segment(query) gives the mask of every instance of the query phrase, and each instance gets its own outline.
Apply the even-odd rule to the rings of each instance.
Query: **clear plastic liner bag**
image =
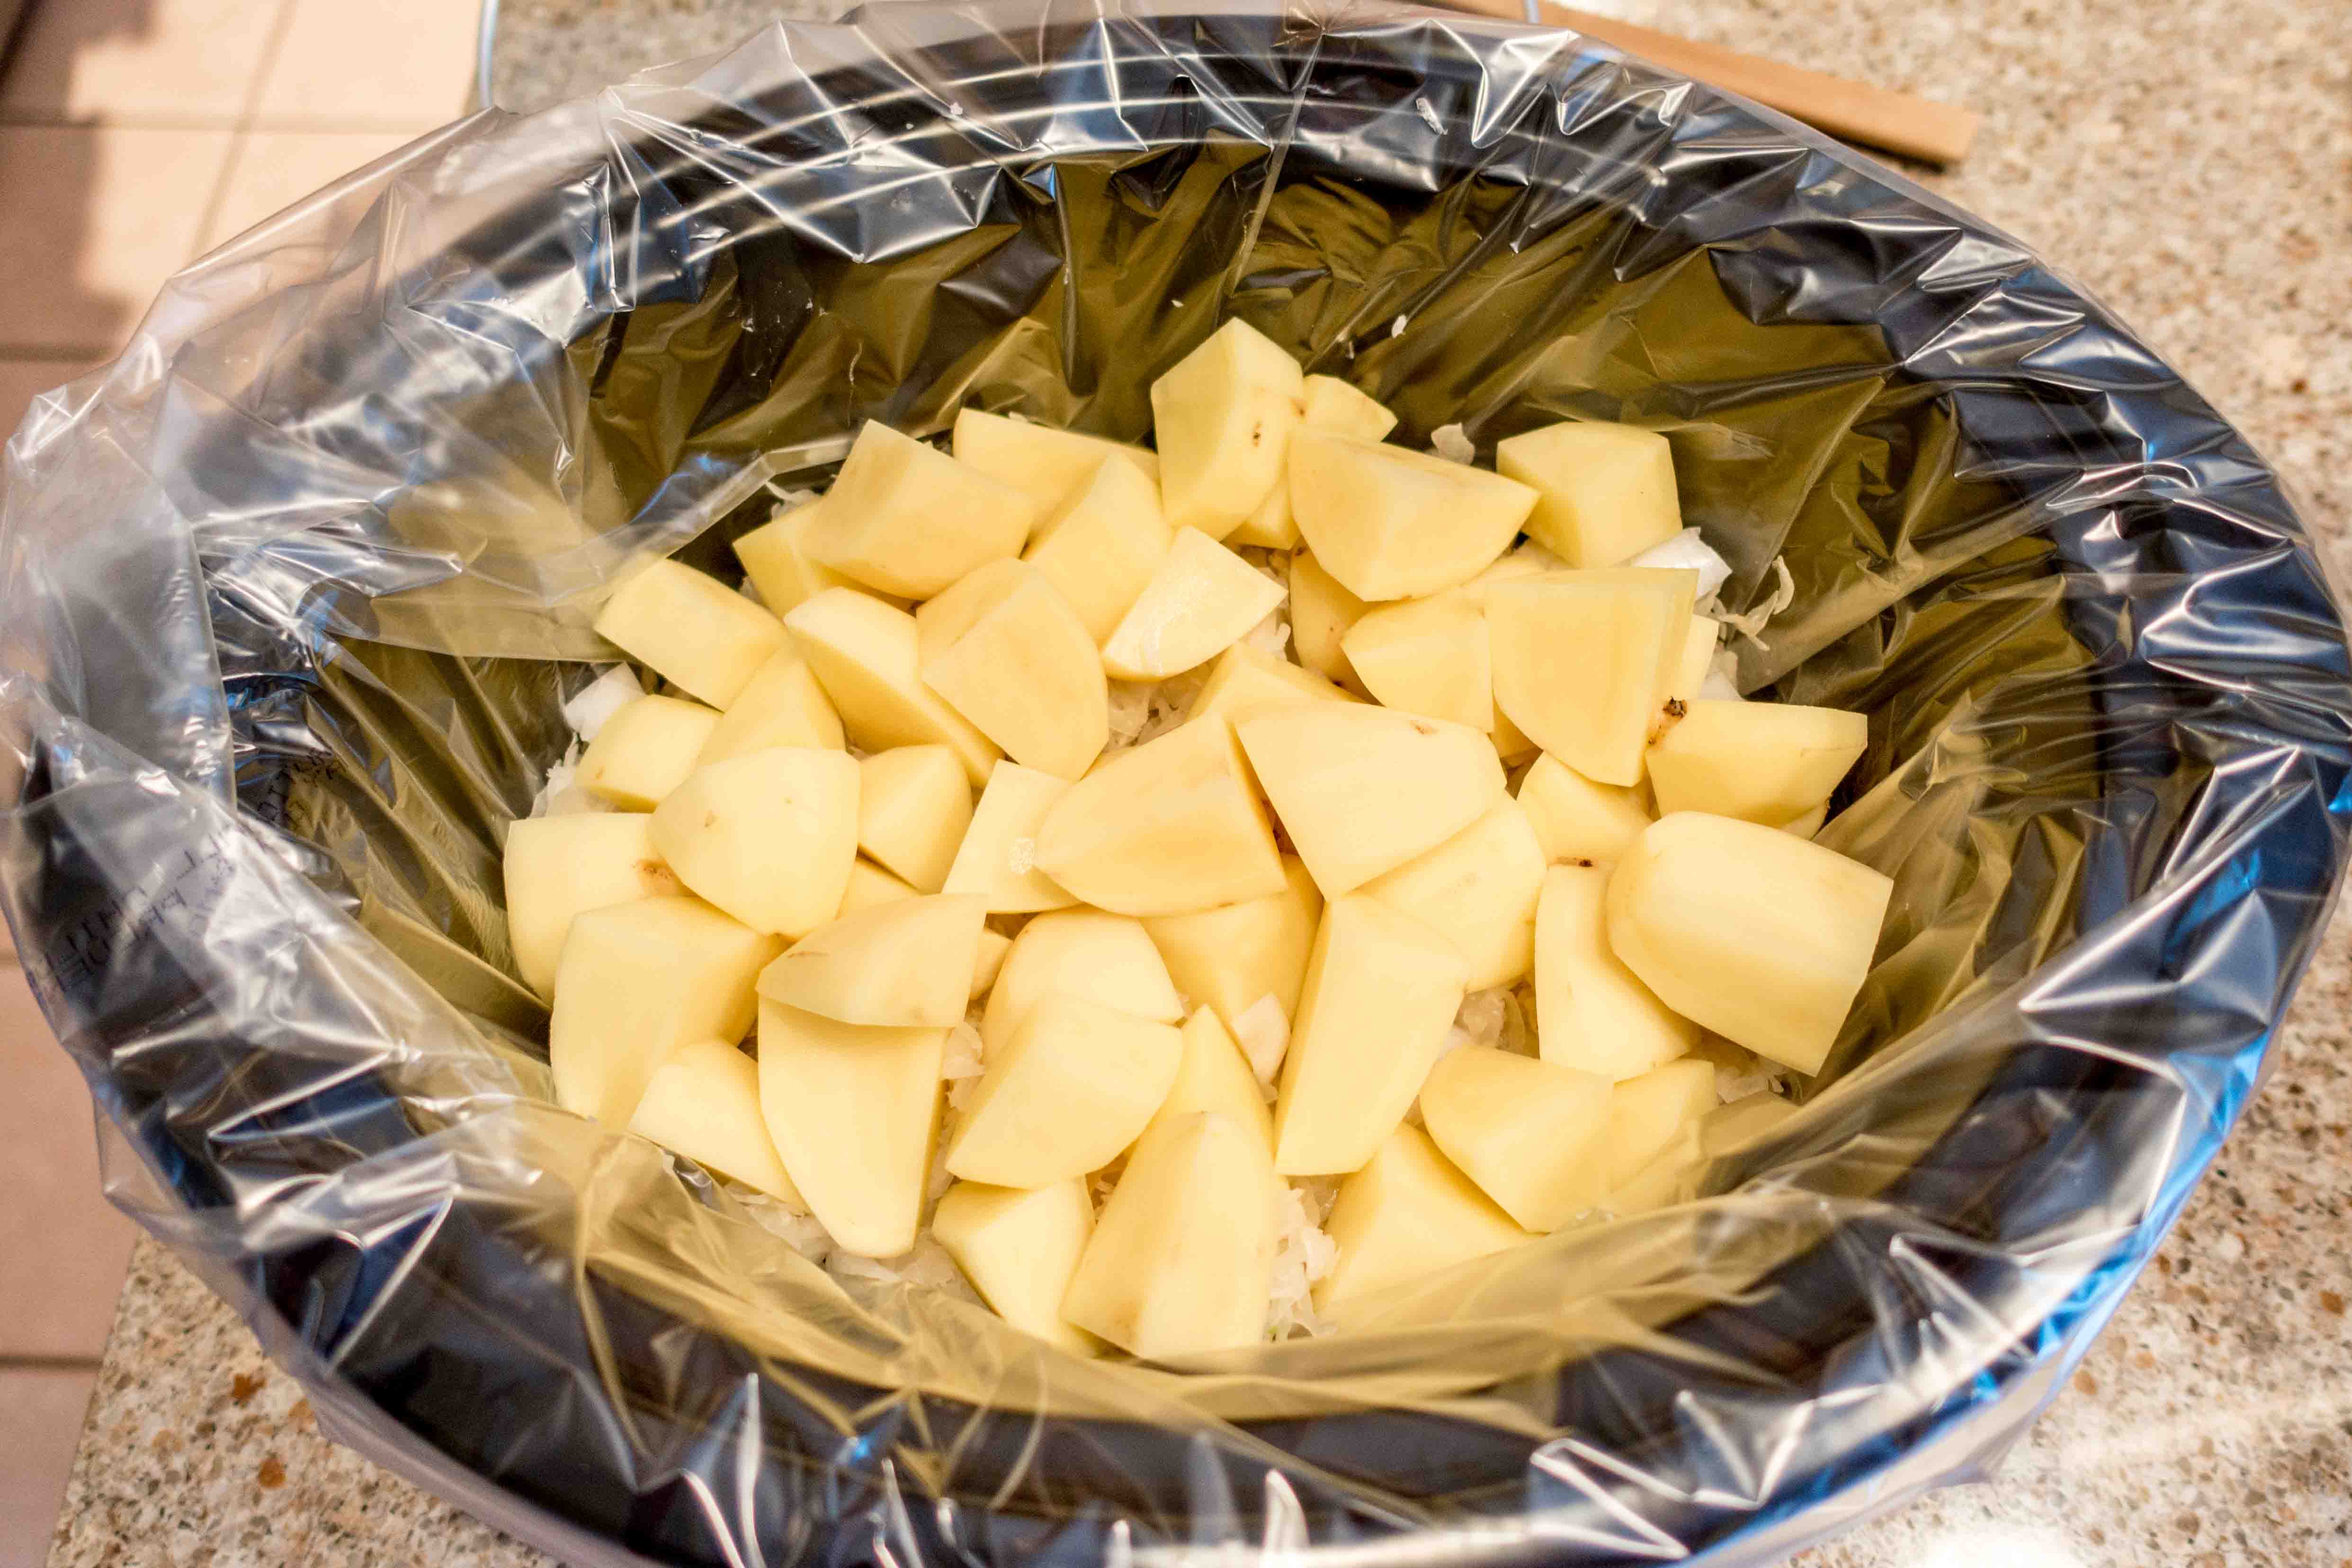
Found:
[[[1561,34],[1381,6],[1097,8],[982,3],[875,6],[839,25],[790,25],[544,115],[483,114],[411,146],[205,258],[174,281],[119,363],[36,407],[8,451],[0,559],[6,910],[28,973],[125,1154],[117,1196],[247,1316],[339,1436],[578,1563],[1232,1561],[1293,1552],[1358,1562],[1759,1561],[1993,1459],[2054,1391],[2151,1251],[2244,1105],[2343,868],[2352,672],[2330,585],[2273,471],[2115,319],[2011,240],[1787,121]],[[1476,447],[1566,416],[1632,420],[1670,436],[1688,521],[1731,563],[1726,610],[1755,609],[1790,571],[1794,604],[1734,647],[1743,690],[1869,712],[1872,741],[1828,838],[1897,882],[1879,960],[1837,1051],[1793,1119],[1706,1163],[1691,1201],[1451,1269],[1357,1310],[1338,1332],[1159,1366],[1079,1362],[1015,1333],[951,1290],[822,1268],[697,1170],[549,1103],[541,1004],[516,977],[500,910],[499,844],[571,740],[562,705],[592,678],[593,610],[623,562],[659,551],[720,570],[778,484],[821,485],[863,419],[932,434],[964,404],[1139,438],[1150,378],[1230,314],[1388,402],[1410,443],[1456,423]]]

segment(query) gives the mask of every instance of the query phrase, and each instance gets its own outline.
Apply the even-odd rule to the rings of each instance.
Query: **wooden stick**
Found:
[[[1766,105],[1838,137],[1939,164],[1957,164],[1968,153],[1981,119],[1970,110],[1573,9],[1549,0],[1537,0],[1544,22],[1576,32],[1654,63]],[[1520,0],[1442,0],[1452,8],[1511,20],[1526,19]]]

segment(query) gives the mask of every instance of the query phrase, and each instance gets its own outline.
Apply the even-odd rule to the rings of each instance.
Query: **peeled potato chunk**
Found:
[[[859,588],[855,580],[809,557],[803,541],[816,517],[819,502],[808,502],[778,510],[771,521],[736,539],[733,550],[769,613],[780,617],[808,598],[831,587]]]
[[[1630,1079],[1685,1055],[1698,1042],[1699,1026],[1671,1010],[1621,962],[1610,944],[1603,909],[1610,873],[1599,866],[1559,865],[1546,872],[1537,911],[1535,961],[1538,1034],[1541,1058],[1613,1080]]]
[[[1713,1157],[1769,1134],[1797,1112],[1798,1105],[1769,1091],[1758,1091],[1720,1105],[1706,1113],[1701,1125],[1701,1143],[1704,1155]]]
[[[1109,1163],[1141,1133],[1173,1083],[1183,1055],[1179,1029],[1058,991],[1039,998],[1007,1038],[987,1049],[985,1069],[948,1152],[947,1169],[960,1179],[1031,1189],[1085,1174]]]
[[[1777,827],[1822,805],[1868,744],[1868,721],[1862,713],[1794,704],[1696,700],[1649,750],[1647,768],[1661,815],[1685,811],[1706,812]]]
[[[1249,644],[1237,642],[1226,649],[1183,710],[1182,723],[1215,714],[1234,720],[1266,708],[1293,706],[1314,701],[1357,702],[1357,698],[1312,672]]]
[[[1548,860],[1616,862],[1653,819],[1635,789],[1595,784],[1552,756],[1539,756],[1522,779],[1517,796],[1541,842]]]
[[[1641,782],[1645,749],[1674,677],[1689,623],[1696,574],[1686,569],[1623,568],[1606,572],[1565,573],[1499,584],[1486,593],[1496,701],[1543,749],[1596,782],[1628,787]]]
[[[1029,922],[1013,940],[992,992],[981,1025],[984,1050],[992,1051],[1013,1036],[1032,1008],[1048,994],[1067,994],[1151,1021],[1173,1024],[1184,1017],[1183,1004],[1145,929],[1134,919],[1086,909],[1046,913]]]
[[[1280,859],[1271,830],[1230,725],[1221,719],[1185,725],[1102,762],[1048,811],[1036,837],[1035,865],[1078,900],[1115,912],[1136,915],[1181,913],[1271,894],[1284,886]]]
[[[901,747],[873,752],[859,763],[858,844],[860,850],[922,891],[940,891],[973,816],[973,800],[964,771],[951,750],[942,745]]]
[[[656,695],[634,698],[605,721],[582,757],[576,777],[580,788],[626,811],[650,811],[697,768],[698,755],[722,716],[698,703]]]
[[[985,900],[973,895],[920,896],[885,903],[834,921],[799,940],[766,967],[758,981],[761,996],[843,1022],[872,1026],[952,1027],[965,1017],[986,914]]]
[[[1328,899],[1345,893],[1442,842],[1476,820],[1505,795],[1502,769],[1487,737],[1476,730],[1368,705],[1323,704],[1255,713],[1234,726],[1257,777],[1303,861]]]
[[[1284,587],[1257,572],[1247,562],[1196,529],[1180,528],[1152,578],[1102,647],[1102,665],[1112,676],[1128,680],[1156,680],[1191,669],[1234,645],[1283,600]]]
[[[1105,642],[1148,585],[1171,547],[1171,531],[1161,517],[1157,482],[1125,462],[1104,462],[1038,524],[1024,556],[1063,595],[1097,646]]]
[[[1700,690],[1712,668],[1724,624],[1706,616],[1694,615],[1674,675],[1668,683],[1668,701],[1680,701],[1686,706],[1699,699]]]
[[[1605,1139],[1608,1180],[1612,1188],[1621,1186],[1681,1142],[1688,1140],[1687,1158],[1697,1157],[1696,1135],[1705,1119],[1718,1107],[1714,1064],[1694,1058],[1667,1064],[1638,1077],[1617,1083],[1610,1092]]]
[[[1361,600],[1382,601],[1431,595],[1469,581],[1507,549],[1535,502],[1537,492],[1506,477],[1402,447],[1303,428],[1290,442],[1289,482],[1292,508],[1304,541],[1324,570]]]
[[[1108,461],[1157,486],[1160,464],[1157,456],[1150,450],[1100,437],[966,407],[959,411],[950,435],[953,458],[1001,483],[1024,491],[1039,509],[1049,509],[1061,502]]]
[[[1342,637],[1342,647],[1351,667],[1377,700],[1390,708],[1441,719],[1482,731],[1491,729],[1496,712],[1488,634],[1478,600],[1462,593],[1371,606]]]
[[[843,917],[884,904],[920,896],[920,890],[860,856],[854,863],[835,918]]]
[[[1177,989],[1214,1009],[1229,1030],[1260,999],[1273,995],[1286,1019],[1295,1016],[1324,900],[1300,860],[1286,856],[1281,862],[1286,885],[1280,892],[1196,912],[1150,918],[1142,922]]]
[[[983,784],[1000,750],[920,679],[918,625],[913,616],[874,597],[847,589],[827,589],[790,611],[784,625],[839,714],[849,740],[868,752],[903,746],[940,743],[952,748],[973,785]]]
[[[1527,532],[1575,568],[1613,567],[1673,537],[1683,529],[1671,448],[1664,436],[1634,426],[1597,421],[1570,421],[1509,437],[1496,446],[1496,469],[1535,489],[1541,497],[1525,523]]]
[[[863,425],[834,484],[803,537],[803,549],[816,561],[878,591],[920,599],[937,595],[982,564],[1019,554],[1041,510],[1028,495],[876,420]]]
[[[1094,1226],[1095,1216],[1085,1177],[1076,1178],[1028,1191],[960,1182],[942,1196],[933,1215],[932,1234],[993,1310],[1014,1327],[1075,1355],[1099,1354],[1098,1342],[1062,1320],[1061,1300]]]
[[[1337,1247],[1338,1257],[1329,1273],[1314,1289],[1316,1305],[1325,1310],[1388,1287],[1415,1280],[1474,1258],[1492,1255],[1533,1238],[1441,1154],[1422,1129],[1401,1124],[1366,1165],[1342,1182],[1323,1227]]]
[[[1073,780],[1081,775],[1108,742],[1108,687],[1094,641],[1070,605],[1034,565],[1004,559],[981,567],[926,604],[917,613],[921,679],[1010,756],[1023,764]]]
[[[801,748],[773,748],[698,769],[654,811],[652,841],[682,882],[704,900],[756,930],[798,939],[836,916],[856,856],[858,769],[845,752]]]
[[[1299,419],[1304,393],[1302,373],[1289,353],[1239,319],[1229,321],[1155,382],[1150,388],[1164,514],[1171,529],[1195,528],[1213,542],[1230,533],[1282,479],[1288,440]]]
[[[1367,610],[1365,602],[1351,594],[1318,563],[1312,554],[1302,549],[1291,554],[1288,572],[1293,645],[1303,666],[1334,682],[1345,685],[1358,679],[1344,650],[1344,635]]]
[[[1154,1127],[1199,1111],[1221,1112],[1260,1134],[1270,1157],[1274,1147],[1273,1118],[1255,1077],[1235,1041],[1211,1008],[1197,1007],[1181,1029],[1181,1056],[1176,1076],[1149,1126]]]
[[[1318,374],[1305,377],[1301,426],[1326,430],[1375,442],[1384,437],[1396,424],[1396,416],[1376,400],[1343,380]],[[1228,536],[1233,542],[1286,550],[1296,547],[1300,538],[1291,510],[1286,471],[1251,515]]]
[[[1140,1357],[1161,1358],[1255,1344],[1263,1341],[1278,1240],[1279,1183],[1254,1131],[1222,1115],[1201,1111],[1154,1129],[1137,1145],[1100,1215],[1061,1304],[1065,1320]]]
[[[677,896],[643,899],[575,915],[559,963],[549,1038],[555,1096],[560,1106],[617,1128],[627,1125],[654,1068],[671,1047],[690,1039],[738,1039],[751,1025],[758,972],[782,948],[781,940],[750,929],[698,899]]]
[[[1310,957],[1289,1050],[1284,1061],[1276,1112],[1276,1169],[1285,1175],[1339,1174],[1357,1170],[1369,1160],[1412,1105],[1465,994],[1466,967],[1450,941],[1427,925],[1370,897],[1337,898],[1326,907]]]
[[[1894,884],[1887,877],[1817,844],[1771,827],[1696,813],[1675,813],[1647,828],[1611,877],[1607,898],[1608,935],[1615,954],[1669,1007],[1709,1029],[1801,1073],[1820,1070],[1870,969]]]
[[[1361,891],[1424,921],[1451,940],[1468,963],[1467,989],[1481,990],[1514,984],[1533,969],[1538,900],[1544,883],[1546,864],[1542,847],[1518,803],[1507,796],[1496,801],[1479,819],[1444,842],[1366,884]]]
[[[723,710],[763,663],[786,643],[782,629],[773,615],[706,574],[671,560],[657,559],[643,563],[623,578],[593,624],[596,632],[697,699]]]
[[[806,1205],[782,1163],[761,1111],[757,1065],[730,1040],[689,1040],[672,1048],[651,1073],[627,1129],[715,1172],[803,1210]]]
[[[1002,760],[994,765],[943,884],[943,891],[980,893],[987,898],[990,913],[1022,913],[1066,908],[1078,900],[1036,867],[1038,833],[1047,815],[1070,789],[1067,780]]]
[[[794,648],[781,647],[749,680],[710,730],[695,762],[700,766],[775,746],[844,750],[846,738],[839,717],[811,668]]]
[[[1613,1102],[1608,1079],[1511,1052],[1475,1046],[1448,1052],[1432,1069],[1419,1097],[1425,1126],[1436,1145],[1521,1227],[1547,1234],[1602,1203],[1612,1172],[1605,1136]]]
[[[586,813],[516,820],[509,825],[502,859],[509,934],[520,977],[543,997],[551,997],[563,942],[574,917],[585,910],[682,891],[652,843],[649,816],[635,813]]]
[[[1780,830],[1802,838],[1811,839],[1817,836],[1827,821],[1827,806],[1816,805],[1812,810],[1800,816],[1777,825]]]
[[[844,1251],[872,1258],[894,1257],[911,1249],[916,1240],[941,1100],[940,1075],[947,1030],[929,1027],[892,1028],[849,1025],[765,1000],[759,1003],[759,1077],[762,1114],[781,1158],[811,1212]]]
[[[969,996],[976,1001],[989,993],[997,980],[1013,940],[996,931],[983,928],[977,948],[974,969]]]

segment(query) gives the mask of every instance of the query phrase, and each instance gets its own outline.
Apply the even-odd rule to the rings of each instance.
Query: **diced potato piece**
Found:
[[[1256,1344],[1263,1340],[1278,1240],[1279,1184],[1254,1131],[1227,1118],[1203,1111],[1155,1129],[1137,1145],[1097,1220],[1061,1306],[1065,1320],[1141,1357],[1159,1358]]]
[[[1267,708],[1294,706],[1315,701],[1357,702],[1356,697],[1316,674],[1246,643],[1238,642],[1228,647],[1184,710],[1181,721],[1188,723],[1206,716],[1222,715],[1231,721]]]
[[[813,501],[777,510],[771,521],[736,539],[732,549],[770,613],[780,617],[814,595],[833,587],[859,588],[856,581],[808,556],[803,542],[821,503]]]
[[[1354,895],[1328,903],[1312,949],[1288,1055],[1285,1058],[1276,1109],[1276,1169],[1284,1175],[1344,1174],[1365,1164],[1410,1109],[1439,1052],[1465,992],[1466,965],[1449,940],[1424,923],[1370,898]]]
[[[635,813],[585,813],[511,822],[502,857],[509,934],[520,977],[543,997],[551,997],[562,946],[574,916],[585,910],[635,900],[679,893],[682,888],[653,847],[649,816]]]
[[[1528,533],[1575,568],[1612,567],[1675,535],[1682,528],[1671,447],[1663,435],[1631,426],[1594,421],[1570,421],[1512,437],[1497,444],[1497,470],[1534,488],[1542,496],[1524,525]]]
[[[1422,1129],[1401,1124],[1367,1164],[1342,1182],[1323,1227],[1337,1247],[1337,1261],[1314,1289],[1316,1305],[1324,1310],[1391,1286],[1418,1280],[1463,1262],[1497,1253],[1535,1237],[1515,1223],[1438,1151]]]
[[[1284,856],[1285,889],[1268,896],[1186,914],[1153,917],[1143,922],[1178,991],[1213,1008],[1229,1029],[1261,998],[1274,996],[1286,1019],[1295,1016],[1323,901],[1302,861]]]
[[[759,1003],[759,1077],[762,1113],[780,1156],[811,1211],[843,1251],[872,1258],[894,1257],[911,1249],[916,1239],[941,1104],[940,1070],[947,1030],[929,1027],[892,1028],[849,1025],[765,1000]]]
[[[1140,1134],[1173,1084],[1184,1052],[1178,1028],[1057,991],[1038,999],[1008,1038],[986,1051],[986,1068],[948,1152],[947,1169],[961,1179],[1028,1189],[1081,1176],[1109,1163]]]
[[[554,1089],[558,1105],[617,1129],[627,1125],[654,1068],[673,1047],[691,1039],[738,1039],[751,1025],[758,972],[782,949],[782,940],[752,931],[697,899],[679,896],[643,899],[575,915],[559,963],[549,1038]]]
[[[1505,795],[1467,828],[1422,855],[1366,884],[1361,891],[1421,920],[1450,939],[1466,960],[1468,990],[1481,990],[1512,984],[1530,973],[1534,963],[1535,919],[1547,866],[1542,847],[1520,805]]]
[[[923,891],[940,890],[973,816],[973,798],[962,766],[950,749],[940,744],[894,748],[871,753],[859,763],[858,846],[864,853]]]
[[[1111,675],[1125,680],[1156,680],[1192,669],[1236,642],[1281,602],[1285,590],[1230,550],[1193,528],[1180,528],[1153,577],[1102,647],[1103,666]]]
[[[580,788],[626,811],[650,811],[697,768],[698,756],[722,716],[701,704],[654,694],[632,700],[606,720],[581,759],[576,777]]]
[[[1608,1079],[1516,1053],[1475,1045],[1449,1052],[1432,1069],[1419,1097],[1429,1136],[1444,1152],[1519,1225],[1531,1231],[1548,1234],[1602,1203],[1612,1170],[1606,1152],[1612,1089]]]
[[[1761,1055],[1809,1075],[1820,1069],[1871,966],[1894,883],[1882,874],[1812,842],[1769,827],[1698,813],[1677,813],[1648,827],[1612,875],[1607,896],[1608,933],[1613,952],[1673,1010]]]
[[[960,1182],[940,1198],[932,1221],[932,1234],[990,1306],[1012,1326],[1074,1354],[1089,1357],[1099,1352],[1098,1342],[1063,1321],[1061,1300],[1094,1226],[1095,1216],[1085,1177],[1076,1178],[1028,1191]]]
[[[1704,616],[1693,616],[1675,673],[1668,684],[1667,701],[1681,701],[1686,706],[1699,698],[1699,692],[1712,667],[1723,624]]]
[[[1818,806],[1801,816],[1778,825],[1780,830],[1802,838],[1811,839],[1817,836],[1827,820],[1827,807],[1825,804]]]
[[[1047,815],[1071,787],[1066,780],[1006,761],[999,761],[991,773],[942,888],[944,891],[980,893],[987,898],[990,913],[1022,913],[1066,908],[1078,900],[1036,867],[1038,835]]]
[[[1039,570],[1066,599],[1097,646],[1106,641],[1150,581],[1171,545],[1171,532],[1161,517],[1157,484],[1124,462],[1105,462],[1038,524],[1024,558]]]
[[[1491,737],[1499,760],[1508,768],[1538,753],[1538,749],[1535,742],[1525,734],[1497,705],[1493,710]]]
[[[759,980],[760,994],[768,999],[845,1023],[877,1026],[951,1027],[965,1018],[986,914],[985,900],[974,895],[948,895],[893,900],[834,921],[800,940],[766,967]]]
[[[1290,444],[1289,480],[1293,510],[1305,542],[1321,566],[1358,598],[1380,601],[1432,595],[1468,581],[1494,562],[1509,545],[1537,500],[1535,491],[1503,476],[1404,448],[1318,431],[1301,430]]]
[[[1286,351],[1237,318],[1228,321],[1155,382],[1150,387],[1163,510],[1171,528],[1195,528],[1212,540],[1223,539],[1254,510],[1282,478],[1289,437],[1298,421],[1304,395],[1302,373]]]
[[[1185,726],[1105,760],[1064,795],[1045,817],[1036,838],[1035,865],[1079,900],[1133,916],[1181,913],[1271,894],[1283,887],[1280,858],[1265,815],[1229,723],[1213,720]],[[1376,711],[1330,703],[1330,711]]]
[[[1018,555],[1042,510],[1028,495],[879,422],[869,420],[862,426],[829,492],[803,535],[803,546],[812,558],[875,590],[918,599],[931,597],[988,562]]]
[[[1379,441],[1396,425],[1396,416],[1374,399],[1339,378],[1318,374],[1305,377],[1302,426],[1328,430],[1366,440]],[[1232,542],[1286,550],[1297,547],[1300,537],[1290,508],[1286,471],[1256,509],[1229,537]]]
[[[1628,787],[1641,781],[1645,747],[1675,674],[1691,616],[1696,574],[1688,570],[1624,568],[1607,572],[1565,573],[1496,584],[1486,595],[1496,700],[1540,747],[1597,782]]]
[[[1293,645],[1303,666],[1343,686],[1358,679],[1344,650],[1344,635],[1369,607],[1324,570],[1310,552],[1301,550],[1292,553],[1288,571]]]
[[[1592,783],[1555,757],[1539,756],[1522,780],[1517,796],[1536,831],[1549,861],[1592,861],[1613,865],[1653,820],[1637,790]]]
[[[1074,780],[1082,774],[1108,742],[1108,687],[1094,641],[1072,607],[1037,567],[1018,560],[1002,560],[982,566],[922,606],[917,615],[921,679],[1021,764]]]
[[[697,765],[704,765],[775,746],[843,750],[846,742],[841,721],[811,668],[793,647],[781,647],[752,677],[710,730],[696,759]]]
[[[1156,454],[1145,448],[1053,426],[966,407],[959,410],[950,436],[954,458],[1002,483],[1024,491],[1041,510],[1058,506],[1109,461],[1157,487],[1160,465]]]
[[[1211,1008],[1197,1007],[1181,1029],[1181,1056],[1176,1077],[1150,1124],[1152,1128],[1198,1111],[1220,1112],[1260,1133],[1270,1157],[1274,1147],[1273,1117],[1255,1077],[1236,1043]]]
[[[761,1115],[757,1065],[730,1040],[690,1040],[675,1047],[652,1071],[627,1129],[717,1173],[804,1210],[805,1204],[784,1169]]]
[[[1662,815],[1683,811],[1704,812],[1777,826],[1823,805],[1868,744],[1868,721],[1862,713],[1792,703],[1694,700],[1650,749],[1647,760],[1651,783]]]
[[[969,997],[976,1000],[987,994],[995,984],[1012,943],[1012,939],[996,931],[983,928],[977,949],[974,970]]]
[[[1696,1131],[1718,1104],[1714,1064],[1699,1058],[1672,1062],[1640,1076],[1618,1083],[1610,1090],[1604,1145],[1609,1184],[1614,1188],[1639,1175],[1644,1168],[1685,1138],[1691,1140],[1687,1158],[1697,1156]]]
[[[919,637],[915,617],[872,596],[846,589],[827,589],[789,612],[784,625],[840,715],[847,735],[862,751],[876,752],[901,746],[940,743],[951,747],[974,786],[983,784],[999,749],[920,680]]]
[[[985,1052],[992,1052],[1011,1037],[1036,1004],[1047,994],[1067,994],[1149,1020],[1173,1025],[1183,1017],[1183,1005],[1156,949],[1140,923],[1130,918],[1087,909],[1045,913],[1028,923],[1013,942],[980,1025]]]
[[[667,558],[646,562],[623,577],[593,624],[596,632],[697,699],[721,710],[732,702],[755,672],[786,643],[782,628],[773,615],[708,574]]]
[[[844,917],[884,904],[920,896],[920,890],[861,857],[855,861],[835,918]]]
[[[1487,737],[1476,730],[1366,705],[1323,704],[1255,713],[1234,726],[1260,782],[1297,852],[1327,898],[1344,894],[1451,837],[1482,816],[1505,794],[1502,770]]]
[[[1441,719],[1482,731],[1491,729],[1496,710],[1488,637],[1484,615],[1476,600],[1465,593],[1373,605],[1344,635],[1341,645],[1350,665],[1376,700],[1390,708]]]
[[[1698,1042],[1699,1026],[1669,1009],[1616,956],[1608,941],[1603,903],[1610,872],[1597,866],[1559,865],[1546,873],[1537,913],[1535,967],[1538,1047],[1542,1059],[1614,1080],[1631,1079],[1685,1055]]]
[[[1711,1158],[1770,1134],[1798,1111],[1797,1104],[1768,1090],[1760,1090],[1720,1105],[1706,1114],[1699,1131],[1703,1155]]]
[[[652,841],[682,882],[700,897],[755,930],[798,939],[836,917],[856,854],[858,766],[845,752],[779,747],[699,768],[665,799],[652,816]]]

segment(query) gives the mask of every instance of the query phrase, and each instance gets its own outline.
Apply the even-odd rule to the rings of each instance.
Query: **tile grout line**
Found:
[[[291,26],[296,0],[279,0],[275,23],[256,66],[247,94],[231,128],[231,142],[202,213],[189,259],[209,248],[214,227],[225,207],[230,187],[250,146],[253,128],[259,116],[261,97],[283,51]]]
[[[0,1354],[0,1376],[11,1373],[95,1373],[101,1368],[102,1357]]]

